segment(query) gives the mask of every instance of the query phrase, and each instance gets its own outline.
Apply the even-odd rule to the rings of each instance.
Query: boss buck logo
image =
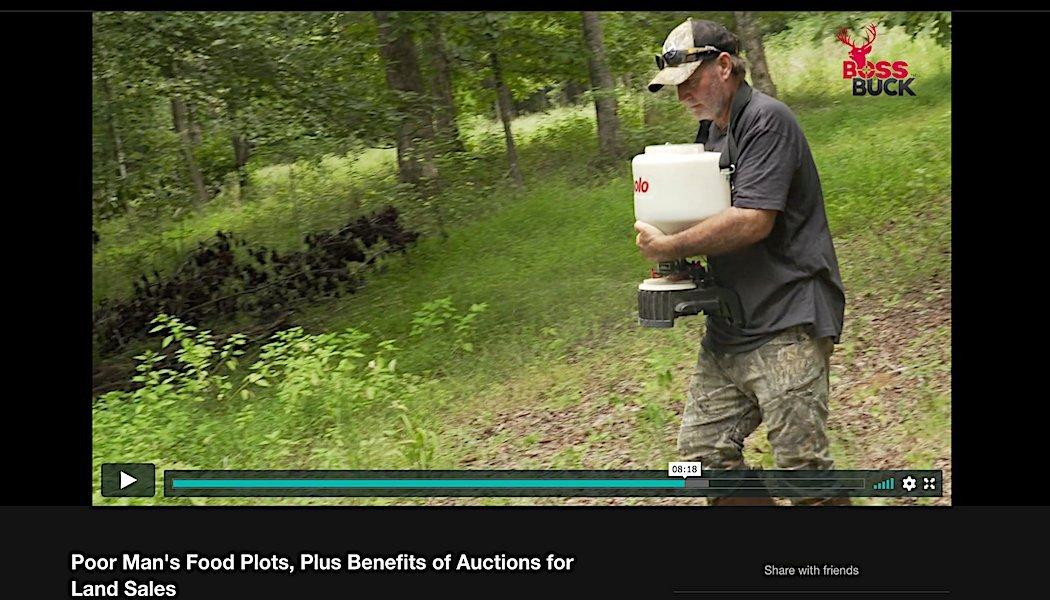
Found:
[[[866,39],[864,44],[858,46],[852,39],[847,28],[841,29],[835,38],[849,47],[849,60],[843,61],[842,74],[843,79],[852,79],[852,95],[857,96],[877,96],[883,93],[888,96],[917,95],[909,87],[915,77],[909,77],[908,65],[906,61],[868,60],[868,56],[872,50],[872,45],[877,35],[877,27],[871,23],[866,29]]]

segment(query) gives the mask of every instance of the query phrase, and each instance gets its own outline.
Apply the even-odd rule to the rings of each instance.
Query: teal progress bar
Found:
[[[330,489],[441,489],[500,488],[530,489],[537,488],[607,489],[611,488],[658,489],[685,489],[685,480],[638,479],[429,479],[208,479],[172,479],[172,489],[271,489],[275,488]]]

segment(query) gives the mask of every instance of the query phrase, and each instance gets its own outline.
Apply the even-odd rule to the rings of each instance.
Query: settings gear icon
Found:
[[[903,486],[906,491],[910,492],[916,488],[916,482],[915,478],[909,475],[902,480]]]

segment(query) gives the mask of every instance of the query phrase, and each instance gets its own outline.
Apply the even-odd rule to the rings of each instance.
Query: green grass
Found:
[[[475,158],[448,170],[450,183],[440,197],[450,217],[449,238],[427,237],[408,253],[389,258],[356,295],[303,308],[296,318],[311,333],[357,328],[379,339],[399,340],[398,371],[425,376],[418,391],[403,400],[412,425],[399,421],[402,412],[382,408],[352,424],[339,439],[317,435],[311,424],[330,404],[291,409],[273,392],[223,406],[204,403],[166,407],[170,418],[138,424],[131,404],[112,399],[95,410],[108,412],[105,435],[96,430],[95,462],[157,462],[159,468],[411,468],[429,451],[433,468],[482,468],[491,465],[543,468],[661,468],[673,457],[677,417],[703,326],[701,319],[683,319],[671,330],[640,329],[634,322],[635,285],[650,267],[634,249],[629,165],[597,171],[586,164],[594,150],[593,116],[584,106],[516,120],[527,189],[511,192],[501,178],[500,132],[493,123],[475,122],[466,133]],[[923,77],[915,98],[852,98],[846,89],[807,89],[802,72],[785,67],[782,89],[788,99],[808,93],[804,102],[793,103],[817,161],[848,299],[878,297],[886,306],[950,271],[950,156],[951,80],[945,68]],[[330,157],[311,168],[279,166],[257,170],[252,197],[239,206],[220,202],[197,217],[122,233],[112,224],[96,256],[96,295],[119,294],[125,277],[148,263],[167,269],[194,242],[222,227],[269,244],[292,247],[306,228],[337,226],[349,212],[379,205],[395,187],[392,149],[376,149],[345,157]],[[918,382],[906,425],[893,431],[903,444],[923,436],[934,441],[900,448],[900,463],[918,468],[931,464],[950,444],[950,396],[942,384],[950,369],[950,328],[915,342],[905,354]],[[449,295],[460,310],[474,303],[488,304],[471,337],[473,352],[453,351],[445,335],[409,336],[413,314],[424,303]],[[626,95],[622,112],[632,146],[691,137],[696,126],[664,97],[656,101],[668,118],[652,131],[640,128],[640,102]],[[833,451],[842,466],[864,467],[861,441],[848,429],[833,433]],[[872,351],[860,326],[837,350],[846,362]],[[410,504],[422,501],[403,499],[339,500],[267,499],[248,502]],[[770,467],[773,461],[765,439],[754,435],[746,453],[750,461]],[[426,211],[414,210],[406,217],[425,230],[432,225]],[[931,64],[946,65],[939,50],[923,46]],[[788,45],[772,41],[773,65]],[[847,313],[847,320],[865,324],[866,314]],[[486,504],[549,502],[491,499]]]

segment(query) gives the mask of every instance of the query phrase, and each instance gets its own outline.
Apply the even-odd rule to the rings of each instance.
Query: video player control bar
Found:
[[[845,470],[829,471],[771,471],[705,470],[700,477],[671,477],[664,471],[569,470],[565,471],[291,471],[167,470],[164,474],[164,495],[168,497],[395,496],[686,496],[742,497],[770,495],[780,497],[936,497],[942,495],[941,471],[930,470],[892,471]]]

